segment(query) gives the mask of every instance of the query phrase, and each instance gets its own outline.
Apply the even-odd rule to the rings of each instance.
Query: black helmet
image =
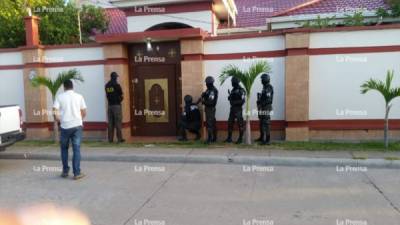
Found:
[[[115,79],[119,76],[116,72],[112,72],[111,74],[111,78],[114,79]]]
[[[237,84],[241,83],[240,82],[240,80],[238,78],[234,77],[232,77],[232,83]]]
[[[208,84],[212,84],[216,81],[215,80],[213,77],[209,76],[207,78],[206,76],[205,83]]]
[[[186,95],[184,98],[185,103],[192,103],[193,99],[191,95]]]
[[[261,76],[261,80],[263,80],[267,82],[270,82],[270,75],[266,73],[263,73]]]

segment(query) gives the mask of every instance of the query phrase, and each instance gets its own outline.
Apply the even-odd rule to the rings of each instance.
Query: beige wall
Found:
[[[203,90],[205,76],[204,73],[204,64],[203,60],[186,60],[181,62],[181,70],[182,78],[181,76],[182,92],[182,102],[185,95],[192,95],[193,99],[196,100],[199,98]],[[203,40],[181,40],[181,55],[190,55],[197,54],[202,55],[204,52],[204,47]]]

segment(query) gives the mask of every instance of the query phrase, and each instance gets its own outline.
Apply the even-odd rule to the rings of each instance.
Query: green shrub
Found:
[[[352,15],[346,15],[344,21],[344,25],[347,26],[363,26],[364,24],[364,19],[363,12],[359,11],[361,12],[356,12]]]
[[[39,29],[41,44],[47,45],[62,44],[68,44],[79,43],[79,33],[77,16],[79,11],[72,2],[65,4],[64,0],[29,0],[25,3],[26,0],[0,0],[0,29],[0,48],[13,48],[25,45],[25,31],[23,18],[28,15],[27,7],[31,8],[33,14],[41,17]],[[82,37],[84,42],[90,42],[89,38],[93,33],[94,30],[101,33],[107,30],[109,22],[102,8],[91,6],[83,6],[80,13],[81,17]]]

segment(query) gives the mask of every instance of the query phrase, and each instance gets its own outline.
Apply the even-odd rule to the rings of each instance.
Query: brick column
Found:
[[[308,126],[309,116],[309,57],[307,53],[309,46],[309,33],[288,33],[286,36],[286,46],[288,54],[286,58],[285,87],[285,102],[287,126],[286,131],[286,141],[309,141],[309,130]]]
[[[39,29],[39,22],[40,18],[36,16],[29,16],[24,18],[25,27],[26,33],[26,46],[30,47],[32,46],[36,46],[40,44]]]
[[[205,76],[204,73],[204,64],[202,59],[204,51],[204,45],[203,40],[198,39],[181,40],[181,54],[184,60],[181,62],[182,78],[181,76],[182,90],[182,103],[184,96],[188,94],[192,96],[194,100],[197,100],[200,96],[203,90]]]
[[[202,39],[189,39],[185,40],[181,40],[181,53],[183,60],[181,63],[181,71],[182,75],[181,79],[182,95],[182,104],[185,104],[183,99],[185,95],[191,95],[194,101],[197,101],[204,89],[204,78],[205,80],[204,67],[203,57],[204,51],[204,43]],[[204,138],[206,135],[206,130],[203,126],[202,132]],[[205,117],[203,113],[203,121]]]
[[[26,49],[22,51],[23,60],[25,67],[23,71],[24,88],[25,104],[26,129],[28,139],[44,139],[51,138],[52,134],[49,130],[49,122],[47,111],[47,104],[48,106],[47,97],[48,92],[47,88],[42,86],[38,87],[33,87],[30,80],[32,74],[36,74],[36,76],[47,76],[46,69],[42,66],[41,61],[44,57],[44,51],[38,47],[34,49]]]
[[[26,37],[26,47],[22,50],[22,54],[24,66],[23,74],[24,88],[25,110],[26,124],[25,122],[27,138],[30,139],[44,139],[51,138],[52,134],[49,130],[49,122],[47,108],[47,91],[46,87],[32,87],[31,81],[32,75],[41,76],[47,76],[45,67],[43,67],[44,51],[40,46],[39,29],[38,23],[40,19],[36,16],[24,17]]]
[[[127,140],[131,140],[131,132],[130,128],[131,120],[131,110],[130,103],[131,99],[130,92],[130,84],[128,60],[128,53],[127,46],[123,44],[111,44],[103,46],[104,57],[106,61],[104,68],[104,77],[105,85],[110,79],[110,74],[113,72],[117,72],[119,76],[119,82],[122,88],[124,95],[124,99],[122,103],[123,120],[122,118],[123,127],[122,131],[123,133],[123,137]]]

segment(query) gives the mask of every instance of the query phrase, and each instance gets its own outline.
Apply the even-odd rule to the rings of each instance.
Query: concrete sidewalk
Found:
[[[384,152],[362,151],[320,151],[253,149],[237,148],[178,148],[159,148],[153,145],[146,147],[140,147],[129,148],[117,147],[113,148],[107,147],[82,147],[82,161],[105,161],[128,162],[148,162],[171,163],[201,163],[224,164],[257,165],[288,166],[301,166],[305,167],[324,166],[343,166],[360,167],[383,168],[400,168],[400,160],[391,160],[394,159],[400,159],[400,152]],[[23,159],[46,160],[60,160],[59,149],[53,146],[45,147],[19,147],[15,146],[10,148],[5,152],[0,153],[0,159]]]

